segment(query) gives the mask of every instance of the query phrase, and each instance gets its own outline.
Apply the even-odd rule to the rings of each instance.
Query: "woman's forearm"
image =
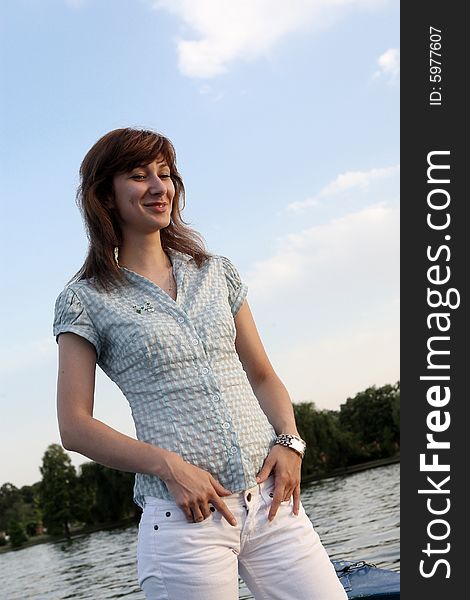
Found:
[[[277,434],[284,433],[289,433],[298,435],[292,403],[286,387],[274,372],[252,386],[254,392],[262,409],[275,430]]]
[[[94,461],[110,468],[130,472],[156,475],[166,480],[169,476],[175,462],[182,461],[181,457],[175,453],[148,443],[140,441],[119,432],[92,416],[84,415],[74,421],[73,426],[67,430],[61,429],[62,442],[65,449],[80,453]]]

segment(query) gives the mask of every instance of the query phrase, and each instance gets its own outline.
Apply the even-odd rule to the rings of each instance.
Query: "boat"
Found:
[[[341,560],[332,560],[336,573],[346,592],[349,600],[357,599],[370,600],[400,600],[400,573],[386,569],[378,568],[373,564],[365,561],[352,562]]]

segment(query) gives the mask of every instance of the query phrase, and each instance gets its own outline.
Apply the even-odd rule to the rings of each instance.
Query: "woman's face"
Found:
[[[156,160],[146,165],[137,167],[128,172],[115,175],[113,179],[114,193],[114,205],[118,213],[123,233],[130,232],[147,234],[166,227],[169,225],[175,189],[173,182],[170,176],[170,168],[163,157],[159,156]]]

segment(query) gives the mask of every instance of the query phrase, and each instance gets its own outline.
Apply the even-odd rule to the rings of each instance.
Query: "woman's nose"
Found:
[[[161,195],[165,193],[166,189],[164,182],[156,175],[152,174],[150,177],[149,182],[149,190],[151,194],[157,194]]]

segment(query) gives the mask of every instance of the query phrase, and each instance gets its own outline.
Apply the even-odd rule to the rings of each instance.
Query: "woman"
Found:
[[[230,259],[206,253],[200,236],[185,224],[180,213],[184,205],[184,185],[176,167],[174,148],[169,140],[156,132],[127,128],[110,131],[91,148],[81,164],[78,198],[90,241],[89,251],[82,269],[57,298],[53,331],[59,345],[58,418],[63,446],[111,468],[135,472],[134,500],[143,510],[139,527],[138,550],[138,579],[148,599],[195,600],[230,600],[238,598],[238,570],[256,598],[310,600],[340,600],[347,597],[300,501],[300,468],[305,445],[298,435],[289,394],[274,371],[262,345],[246,299],[247,289]],[[138,440],[125,436],[92,416],[96,363],[118,384],[131,405]]]

